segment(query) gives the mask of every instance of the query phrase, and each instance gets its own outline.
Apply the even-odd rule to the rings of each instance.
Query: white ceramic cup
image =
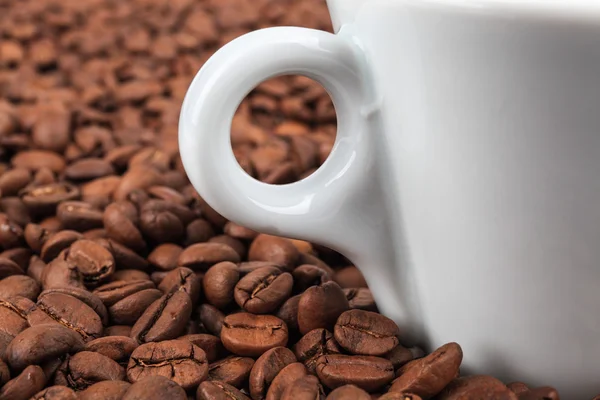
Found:
[[[588,0],[328,0],[336,34],[291,27],[264,29],[238,38],[217,52],[197,74],[185,98],[180,119],[180,151],[186,171],[199,194],[215,209],[229,219],[262,232],[314,241],[342,252],[363,271],[382,312],[399,323],[406,339],[424,344],[430,349],[453,340],[463,345],[465,372],[493,374],[507,381],[518,379],[533,385],[555,385],[566,399],[587,399],[600,389],[600,3]],[[230,146],[230,124],[238,103],[261,81],[282,74],[303,74],[320,82],[330,93],[338,114],[338,138],[329,159],[312,176],[291,185],[273,186],[258,182],[246,174],[236,162]]]

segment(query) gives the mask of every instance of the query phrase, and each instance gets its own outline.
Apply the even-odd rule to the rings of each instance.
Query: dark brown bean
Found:
[[[312,286],[317,286],[327,282],[331,280],[331,278],[326,271],[316,266],[308,264],[298,266],[293,272],[294,284],[294,293],[302,292],[308,288]]]
[[[115,326],[110,326],[106,328],[104,332],[105,336],[125,336],[129,337],[131,332],[132,327],[131,326],[119,325],[113,325]]]
[[[89,203],[78,201],[66,201],[61,203],[57,207],[57,215],[63,228],[82,232],[103,227],[103,212]]]
[[[208,362],[212,363],[218,360],[221,355],[224,354],[224,349],[222,345],[221,341],[218,337],[208,334],[199,333],[195,334],[190,334],[177,338],[180,340],[185,340],[189,341],[200,348],[205,352]]]
[[[228,235],[235,238],[245,240],[254,240],[258,236],[258,232],[234,223],[230,221],[226,224],[224,228],[224,232]]]
[[[208,364],[204,351],[188,341],[176,340],[171,340],[158,343],[147,343],[140,346],[133,351],[127,369],[127,378],[134,383],[150,376],[162,376],[172,380],[187,390],[195,388],[208,377]]]
[[[52,386],[45,389],[33,396],[30,400],[78,400],[78,397],[75,392],[71,389],[67,387],[63,386]]]
[[[350,266],[341,269],[336,272],[333,278],[342,288],[367,288],[367,284],[360,270],[354,266]]]
[[[341,314],[337,320],[334,329],[334,336],[338,344],[352,354],[380,356],[389,352],[399,344],[398,336],[399,332],[397,325],[390,319],[380,314],[362,310],[349,310]]]
[[[128,362],[130,354],[139,346],[137,342],[129,337],[123,336],[106,336],[94,340],[87,343],[84,349],[85,351],[96,352],[101,354],[119,363]]]
[[[64,230],[51,235],[45,242],[41,250],[41,259],[48,263],[53,260],[58,256],[60,252],[72,245],[77,240],[83,239],[83,236],[78,232],[70,230]]]
[[[154,243],[177,243],[184,237],[185,227],[179,218],[174,214],[168,211],[157,212],[152,210],[142,212],[140,216],[140,229],[144,236]]]
[[[164,294],[158,289],[145,289],[134,293],[117,302],[109,307],[108,311],[112,322],[116,324],[129,325],[134,325],[135,323],[152,303],[153,303]]]
[[[223,261],[229,261],[235,263],[240,261],[239,255],[230,247],[226,245],[218,243],[197,243],[186,248],[180,255],[178,259],[178,265],[186,267],[196,271],[205,271],[212,266]]]
[[[39,150],[29,150],[20,152],[13,157],[11,161],[12,165],[17,168],[23,168],[34,171],[45,167],[49,168],[54,172],[59,173],[63,171],[66,165],[64,159],[57,154],[51,151]]]
[[[486,399],[488,398],[502,400],[517,400],[517,395],[511,391],[500,381],[490,376],[479,375],[459,378],[449,383],[438,397],[443,400],[455,400],[462,399],[467,400]],[[426,395],[425,399],[430,397]]]
[[[287,386],[281,395],[280,400],[325,400],[325,395],[324,390],[317,377],[312,375],[305,375]]]
[[[31,212],[37,215],[46,215],[54,213],[58,204],[64,201],[75,200],[79,198],[80,192],[76,186],[65,182],[59,183],[49,183],[23,189],[20,193],[20,197],[23,202]]]
[[[352,356],[337,354],[321,356],[317,361],[316,370],[318,376],[322,383],[331,389],[348,384],[353,384],[369,392],[379,390],[390,382],[394,377],[394,372],[392,364],[387,360],[382,358],[370,356]]]
[[[117,381],[121,381],[125,379],[125,369],[113,360],[97,352],[82,351],[72,356],[68,356],[56,373],[54,381],[56,385],[68,386],[77,391],[85,389],[95,383],[108,380]]]
[[[275,315],[286,323],[290,332],[297,332],[299,331],[297,314],[298,316],[298,305],[302,294],[298,294],[300,295],[293,296],[286,300],[280,308]]]
[[[45,291],[46,289],[72,287],[84,289],[83,278],[76,267],[68,263],[63,258],[56,258],[46,265],[42,272],[41,279],[42,287]]]
[[[40,299],[44,296],[48,294],[55,293],[60,293],[69,295],[76,298],[80,300],[86,304],[94,310],[100,317],[104,326],[108,324],[108,313],[106,308],[99,297],[92,293],[87,290],[71,287],[66,288],[54,288],[46,290],[41,293],[39,297]]]
[[[270,261],[283,266],[291,270],[297,265],[299,254],[297,249],[288,239],[262,234],[256,237],[249,249],[249,261]]]
[[[105,305],[109,307],[121,300],[129,296],[142,290],[155,288],[154,284],[148,280],[138,280],[134,281],[115,281],[96,288],[93,293],[99,298],[100,298]]]
[[[362,389],[354,385],[346,384],[335,389],[327,396],[326,400],[344,400],[348,399],[363,400],[371,400],[371,396],[366,392]]]
[[[196,393],[197,400],[250,400],[248,397],[236,388],[223,382],[217,381],[206,381],[201,383]]]
[[[217,243],[226,245],[232,248],[239,255],[240,259],[246,259],[247,249],[245,244],[239,240],[227,235],[220,235],[212,237],[208,240],[208,243]]]
[[[178,290],[183,291],[189,295],[194,305],[196,304],[200,296],[202,283],[200,277],[191,270],[184,267],[179,267],[167,273],[158,286],[159,289],[165,294]]]
[[[111,201],[114,192],[121,182],[121,177],[115,176],[107,176],[93,180],[81,186],[81,196],[83,201],[97,208],[102,209],[106,207]]]
[[[36,365],[29,365],[17,376],[6,383],[0,390],[0,399],[15,400],[28,400],[38,392],[42,390],[46,383],[46,377],[42,369]]]
[[[10,371],[7,365],[0,358],[0,387],[1,387],[7,382],[10,380]]]
[[[345,311],[349,309],[348,302],[342,290],[336,282],[327,282],[320,286],[314,286],[307,289],[302,295],[299,301],[298,310],[298,324],[301,333],[305,334],[314,329],[321,328],[332,330],[338,317]]]
[[[49,238],[50,234],[47,230],[43,228],[40,225],[31,223],[26,225],[24,232],[24,238],[27,243],[32,250],[38,254],[40,253],[45,241]]]
[[[287,347],[276,347],[267,351],[257,359],[250,373],[249,384],[250,394],[254,400],[260,400],[265,398],[272,381],[283,368],[297,361],[293,353]]]
[[[209,268],[204,277],[202,282],[205,296],[209,303],[218,308],[223,309],[232,303],[234,299],[234,289],[239,280],[239,276],[240,276],[237,265],[227,261],[225,262],[219,263]]]
[[[146,243],[140,231],[137,226],[137,211],[132,203],[123,201],[110,204],[104,211],[103,218],[104,227],[109,238],[133,250],[143,252],[146,248]]]
[[[123,396],[121,400],[162,400],[166,399],[173,400],[187,400],[187,396],[183,388],[176,383],[162,376],[151,376],[144,379],[142,379],[130,386]]]
[[[11,260],[18,264],[22,270],[26,270],[28,266],[30,258],[33,255],[30,249],[26,247],[18,247],[16,248],[9,249],[0,253],[0,258],[6,258]]]
[[[9,249],[23,245],[24,241],[24,233],[21,227],[12,220],[11,220],[7,214],[0,213],[0,246],[5,249]]]
[[[0,257],[0,279],[3,279],[7,277],[17,275],[21,275],[25,272],[13,261],[7,258]]]
[[[198,309],[199,317],[200,321],[205,328],[211,333],[216,336],[220,336],[222,329],[225,316],[223,313],[216,308],[208,304],[202,304]]]
[[[283,321],[276,317],[269,315],[255,315],[247,313],[238,313],[229,315],[224,319],[221,334],[221,339],[225,348],[235,354],[244,356],[257,357],[272,348],[279,346],[285,346],[288,339],[288,334],[287,327]]]
[[[246,357],[231,356],[215,362],[209,365],[208,379],[212,381],[221,381],[237,388],[241,388],[245,387],[254,364],[254,359]]]
[[[316,374],[316,365],[317,361],[322,355],[331,354],[337,354],[341,353],[341,349],[329,331],[320,328],[311,331],[302,337],[293,347],[294,353],[298,361],[303,362],[311,374]]]
[[[350,309],[358,309],[368,311],[372,311],[377,312],[377,307],[374,299],[371,292],[369,288],[345,288],[343,290],[349,303]]]
[[[171,339],[175,339],[183,333],[190,318],[192,311],[192,303],[188,294],[182,291],[176,291],[165,295],[156,301],[145,311],[132,328],[131,337],[141,343]]]
[[[131,269],[124,269],[122,270],[118,270],[113,273],[111,277],[111,281],[128,281],[151,280],[150,276],[145,272],[137,270]]]
[[[124,394],[129,388],[132,385],[128,382],[120,381],[101,381],[90,386],[86,389],[78,393],[79,400],[121,400]]]
[[[264,267],[248,274],[241,279],[235,287],[234,293],[234,297],[238,305],[249,312],[257,314],[264,314],[269,313],[277,309],[291,295],[293,284],[293,279],[290,273],[283,273],[279,268],[271,267]]]
[[[407,364],[400,369],[398,378],[392,384],[390,391],[413,393],[418,395],[425,399],[431,398],[440,392],[451,381],[457,376],[460,365],[462,361],[462,349],[457,343],[448,343],[438,349],[426,357],[412,361]]]
[[[76,161],[67,166],[64,172],[67,178],[73,181],[87,181],[106,176],[114,174],[114,168],[109,162],[98,158],[85,158]]]
[[[69,247],[66,259],[67,262],[75,266],[82,276],[84,283],[88,286],[94,286],[106,280],[111,276],[115,269],[115,261],[112,253],[102,246],[90,240],[82,239],[75,242]]]
[[[119,184],[114,192],[114,196],[115,200],[125,200],[130,192],[136,189],[145,189],[152,186],[161,185],[163,182],[163,178],[159,171],[154,168],[147,165],[143,165],[131,168],[123,175]]]
[[[158,246],[148,255],[148,262],[154,267],[162,271],[169,271],[175,269],[177,266],[177,260],[183,249],[179,246],[175,244],[170,243],[166,243]]]
[[[34,300],[36,299],[41,289],[39,284],[35,280],[28,276],[24,275],[12,275],[0,280],[0,299],[8,299],[15,296],[22,296]]]

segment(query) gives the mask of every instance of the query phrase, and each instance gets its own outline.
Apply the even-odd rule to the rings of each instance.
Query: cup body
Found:
[[[465,372],[493,374],[505,380],[521,379],[532,385],[555,385],[566,398],[587,399],[599,390],[600,352],[600,180],[600,6],[584,1],[592,10],[569,6],[474,1],[328,0],[337,31],[343,32],[349,25],[365,54],[379,107],[380,131],[373,133],[379,154],[379,172],[391,219],[389,225],[397,241],[393,267],[400,275],[409,273],[422,328],[431,348],[452,340],[462,344],[465,354]],[[408,290],[406,281],[390,282],[388,290]],[[394,309],[394,300],[378,297],[385,309]],[[368,264],[362,270],[369,278]]]

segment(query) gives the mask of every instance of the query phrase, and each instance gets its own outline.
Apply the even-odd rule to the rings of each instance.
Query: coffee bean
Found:
[[[177,338],[180,340],[186,340],[192,343],[200,348],[205,352],[208,363],[214,363],[224,353],[224,349],[222,345],[221,341],[218,337],[208,334],[199,333],[195,334],[190,334]],[[209,370],[209,376],[210,374],[210,368]]]
[[[453,379],[457,376],[460,365],[462,361],[462,349],[457,343],[448,343],[426,357],[412,361],[405,365],[400,369],[398,378],[393,383],[390,391],[411,393],[419,395],[424,399],[428,399],[437,394]]]
[[[220,381],[238,388],[246,387],[247,382],[254,364],[254,359],[246,357],[231,356],[213,363],[209,365],[208,379],[212,381]]]
[[[24,275],[12,275],[0,280],[0,299],[8,299],[15,296],[22,296],[34,300],[36,299],[41,289],[39,284],[35,280],[28,276]]]
[[[79,189],[75,186],[65,182],[59,183],[48,183],[22,189],[19,195],[21,199],[30,212],[36,215],[48,215],[54,213],[57,207],[61,202],[78,199],[80,195]]]
[[[78,240],[83,239],[83,236],[78,232],[70,230],[64,230],[51,235],[45,242],[41,250],[41,259],[48,263],[56,258],[62,250],[69,248],[72,244]]]
[[[123,201],[123,202],[112,203],[104,210],[103,219],[104,227],[109,238],[133,250],[143,252],[146,248],[146,243],[140,231],[137,226],[137,211],[135,207],[132,203]]]
[[[151,376],[140,380],[130,386],[123,396],[121,400],[162,400],[166,399],[175,400],[187,400],[186,394],[183,388],[176,383],[162,376]]]
[[[338,344],[348,351],[354,354],[379,356],[388,353],[400,343],[397,337],[399,333],[397,325],[391,320],[383,315],[372,312],[360,310],[349,310],[341,314],[336,323],[334,329],[334,336]]]
[[[10,249],[6,250],[0,253],[0,258],[6,258],[11,260],[18,264],[21,269],[25,271],[28,267],[29,261],[32,255],[32,253],[30,249],[26,247],[17,247]]]
[[[188,341],[176,340],[170,340],[157,343],[147,343],[140,346],[132,352],[127,369],[127,378],[134,383],[150,376],[162,376],[172,380],[187,390],[195,388],[208,377],[208,364],[204,351]]]
[[[224,309],[234,301],[234,289],[239,280],[239,273],[238,268],[235,264],[226,261],[226,262],[219,263],[209,268],[204,277],[202,282],[205,296],[209,303],[218,308]]]
[[[115,326],[110,326],[106,328],[104,332],[105,336],[125,336],[130,337],[132,327],[131,326],[119,325],[113,325]]]
[[[335,389],[327,396],[326,400],[343,400],[347,399],[364,400],[371,400],[371,396],[366,392],[362,389],[354,385],[350,384],[346,384]]]
[[[248,262],[243,262],[238,264],[238,269],[240,273],[240,276],[244,276],[258,269],[265,267],[275,267],[280,269],[284,272],[285,267],[283,267],[274,263],[266,261],[252,261]]]
[[[350,309],[357,309],[361,310],[377,312],[377,307],[374,299],[371,292],[369,288],[345,288],[343,290],[349,303]]]
[[[288,365],[281,370],[273,380],[267,392],[266,400],[279,400],[286,388],[291,385],[296,381],[306,376],[307,372],[303,364],[297,362]]]
[[[320,328],[311,331],[302,337],[293,347],[294,353],[298,361],[303,362],[310,374],[316,374],[316,369],[317,361],[322,355],[333,354],[337,354],[341,353],[341,349],[330,332],[325,329]]]
[[[71,163],[64,171],[65,175],[69,180],[76,181],[87,181],[113,174],[115,172],[111,164],[107,161],[97,158],[84,158]]]
[[[225,318],[224,314],[214,307],[208,304],[202,304],[198,309],[199,317],[200,321],[205,328],[212,334],[220,337],[223,326],[224,318]]]
[[[70,353],[74,353],[83,349],[84,343],[80,335],[74,331],[58,324],[46,324],[28,328],[16,335],[6,350],[6,358],[11,368],[15,370],[22,370],[29,365],[41,364],[45,361]]]
[[[305,334],[314,329],[321,328],[332,330],[338,317],[345,311],[349,309],[348,302],[341,288],[334,282],[327,282],[320,286],[314,286],[309,288],[303,293],[298,306],[298,324],[301,333]]]
[[[206,381],[201,383],[196,393],[196,398],[199,400],[250,400],[249,398],[236,388],[223,382],[217,381]]]
[[[393,380],[394,376],[394,372],[392,364],[387,360],[382,358],[370,356],[352,356],[337,354],[321,356],[317,361],[316,372],[322,383],[331,389],[347,384],[352,384],[357,386],[364,390],[371,392],[380,389]]]
[[[99,297],[92,293],[86,290],[78,288],[72,287],[66,288],[54,288],[46,290],[41,293],[39,299],[48,294],[55,293],[60,293],[68,295],[76,298],[80,300],[94,310],[98,315],[101,319],[103,325],[108,325],[108,312],[106,308]]]
[[[523,394],[529,391],[530,389],[525,383],[521,382],[513,382],[506,385],[508,388],[516,394],[519,395]]]
[[[42,390],[46,383],[46,377],[42,369],[36,365],[29,365],[18,375],[6,383],[0,390],[0,399],[21,400],[28,400],[38,392]]]
[[[224,232],[228,235],[235,238],[245,240],[254,240],[258,236],[258,232],[234,223],[229,221],[224,227]]]
[[[309,265],[313,265],[325,271],[331,277],[335,276],[335,271],[327,264],[322,260],[311,254],[307,253],[300,253],[298,263],[298,265],[308,264]]]
[[[27,275],[34,279],[38,284],[42,285],[42,277],[45,267],[46,269],[46,264],[38,257],[34,255],[30,259],[29,265],[27,269]]]
[[[195,271],[207,271],[211,266],[224,261],[228,261],[236,263],[240,261],[239,255],[230,247],[226,245],[218,243],[197,243],[186,248],[179,256],[177,264],[191,269]]]
[[[138,280],[134,281],[115,281],[101,286],[95,289],[93,293],[99,298],[100,298],[105,305],[109,307],[131,295],[145,289],[155,289],[154,284],[148,280]]]
[[[276,347],[267,351],[257,359],[250,373],[249,384],[250,394],[254,400],[260,400],[265,398],[269,387],[276,376],[283,368],[297,361],[293,353],[287,347]]]
[[[23,168],[34,171],[44,167],[50,168],[54,172],[59,173],[63,171],[66,165],[64,159],[57,154],[51,151],[39,150],[29,150],[20,152],[13,157],[11,161],[12,165],[17,168]]]
[[[119,381],[102,381],[94,384],[82,391],[77,393],[79,400],[120,400],[131,385],[129,382]]]
[[[247,251],[246,245],[239,240],[227,235],[220,235],[212,237],[208,240],[208,243],[218,243],[226,245],[232,248],[239,255],[240,259],[244,259],[246,257]]]
[[[331,280],[331,277],[323,270],[316,266],[305,264],[299,266],[293,271],[294,285],[294,292],[302,292],[308,288],[312,286],[317,286],[327,282]]]
[[[293,284],[293,279],[290,273],[283,273],[279,268],[271,267],[264,267],[248,274],[241,279],[235,287],[234,293],[234,297],[238,305],[248,312],[259,314],[265,314],[275,310],[291,295]]]
[[[67,387],[63,386],[52,386],[45,389],[33,396],[30,400],[78,400],[78,397],[75,392],[71,389]]]
[[[88,182],[81,186],[81,197],[83,201],[99,209],[105,208],[111,201],[114,192],[121,182],[121,177],[115,176],[108,176],[100,178]]]
[[[138,165],[137,167],[131,168],[123,175],[121,180],[114,193],[115,200],[125,200],[130,192],[136,189],[145,189],[152,186],[161,185],[163,182],[163,178],[159,171],[152,167],[145,165]]]
[[[186,198],[180,193],[176,190],[170,187],[166,186],[154,186],[147,189],[147,193],[151,198],[155,198],[169,202],[177,203],[182,205],[186,205]]]
[[[84,351],[95,352],[103,355],[119,363],[127,363],[132,352],[138,347],[138,343],[129,337],[123,336],[105,336],[107,337],[102,337],[89,342],[85,346]]]
[[[145,272],[137,270],[131,269],[124,269],[122,270],[118,270],[113,273],[111,277],[111,281],[135,281],[144,280],[148,281],[151,280],[150,276]]]
[[[193,304],[196,304],[200,296],[202,283],[200,278],[190,269],[183,267],[179,267],[167,273],[158,286],[161,291],[166,294],[178,290],[183,291],[189,295]]]
[[[391,361],[395,370],[402,366],[416,358],[415,355],[411,349],[406,348],[401,345],[397,345],[396,347],[386,354],[384,357]]]
[[[237,355],[253,357],[258,357],[266,351],[277,346],[285,346],[288,339],[288,334],[287,327],[283,321],[276,317],[269,315],[255,315],[247,313],[238,313],[229,315],[224,319],[221,334],[221,339],[226,349]]]
[[[175,269],[177,266],[177,260],[179,256],[183,250],[180,246],[170,243],[166,243],[160,245],[153,250],[148,256],[148,262],[154,267],[162,271],[169,271]]]
[[[153,302],[160,298],[163,294],[159,289],[145,289],[134,293],[117,302],[109,307],[108,311],[112,322],[118,324],[129,325],[133,325]]]
[[[282,400],[325,400],[325,395],[324,390],[317,377],[310,375],[306,375],[296,380],[285,388],[280,398]]]
[[[0,191],[5,197],[18,195],[19,191],[29,184],[32,178],[31,174],[29,170],[24,168],[14,168],[0,174]]]
[[[9,216],[3,213],[0,213],[0,246],[5,249],[12,248],[20,246],[24,243],[24,233],[21,227],[9,218]]]
[[[141,213],[140,218],[140,229],[144,236],[154,243],[178,243],[184,236],[185,229],[183,224],[179,218],[174,214],[168,211],[159,212],[151,211],[146,211]]]
[[[54,381],[56,385],[68,386],[75,390],[83,390],[97,382],[109,380],[116,381],[120,381],[125,379],[125,370],[115,361],[99,353],[87,351],[82,351],[72,356],[68,356],[56,373]]]
[[[63,288],[67,287],[84,288],[83,279],[78,269],[74,265],[67,263],[63,258],[56,258],[46,265],[42,272],[41,278],[42,288],[45,290],[55,288]]]
[[[26,225],[24,232],[24,238],[27,243],[31,249],[35,252],[39,254],[45,242],[51,234],[39,225],[30,223]]]
[[[48,293],[40,297],[35,308],[28,313],[28,321],[30,326],[34,326],[55,323],[66,327],[78,333],[82,337],[84,341],[89,341],[101,336],[103,329],[101,320],[97,313],[90,307],[79,299],[66,294],[56,293]]]
[[[270,261],[286,267],[291,270],[296,266],[299,257],[299,253],[295,246],[287,239],[263,234],[256,237],[249,249],[249,261]]]
[[[131,337],[141,343],[174,339],[182,334],[192,313],[192,303],[188,294],[182,291],[177,291],[165,295],[151,304],[134,325],[131,332]]]
[[[367,288],[367,284],[360,270],[354,266],[350,266],[341,269],[337,271],[334,276],[334,280],[343,288]]]
[[[196,243],[206,242],[215,235],[214,229],[212,227],[206,220],[202,219],[196,219],[188,224],[186,228],[185,236],[185,240],[184,242],[186,246],[189,246]]]
[[[555,388],[549,387],[538,387],[540,388],[535,388],[528,391],[518,396],[518,400],[560,400],[559,395]],[[514,399],[511,397],[507,397],[507,399]]]
[[[76,266],[87,286],[94,286],[106,280],[111,276],[115,269],[115,261],[113,255],[106,249],[102,246],[90,240],[83,239],[75,242],[70,246],[67,254],[66,261]]]
[[[82,232],[103,227],[103,212],[91,204],[80,201],[66,201],[61,203],[57,207],[57,215],[63,228]]]
[[[189,208],[182,205],[162,200],[155,199],[151,199],[143,203],[140,209],[141,213],[151,212],[155,213],[168,212],[178,217],[181,222],[185,226],[189,224],[198,217],[198,214]]]
[[[45,218],[39,222],[40,226],[45,229],[52,233],[56,233],[60,231],[62,228],[60,221],[57,216],[50,216]]]
[[[0,280],[10,276],[21,275],[25,272],[13,261],[7,258],[0,257]]]
[[[500,381],[490,376],[479,375],[477,376],[472,376],[459,378],[454,380],[440,393],[438,397],[443,400],[456,400],[460,399],[471,400],[487,398],[491,398],[501,400],[517,400],[517,395],[511,391]]]
[[[35,305],[32,301],[26,298],[17,296],[7,299],[0,299],[0,331],[3,335],[0,341],[0,357],[1,359],[7,347],[11,340],[16,336],[30,326],[27,321],[27,315],[29,312]]]

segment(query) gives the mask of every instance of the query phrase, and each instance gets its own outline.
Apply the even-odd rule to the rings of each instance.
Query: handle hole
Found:
[[[297,75],[285,75],[267,80],[254,89],[240,104],[233,119],[231,130],[231,141],[234,154],[241,167],[251,176],[266,183],[277,185],[293,183],[310,175],[322,165],[329,155],[335,141],[337,128],[337,117],[331,98],[322,85],[308,77]]]

